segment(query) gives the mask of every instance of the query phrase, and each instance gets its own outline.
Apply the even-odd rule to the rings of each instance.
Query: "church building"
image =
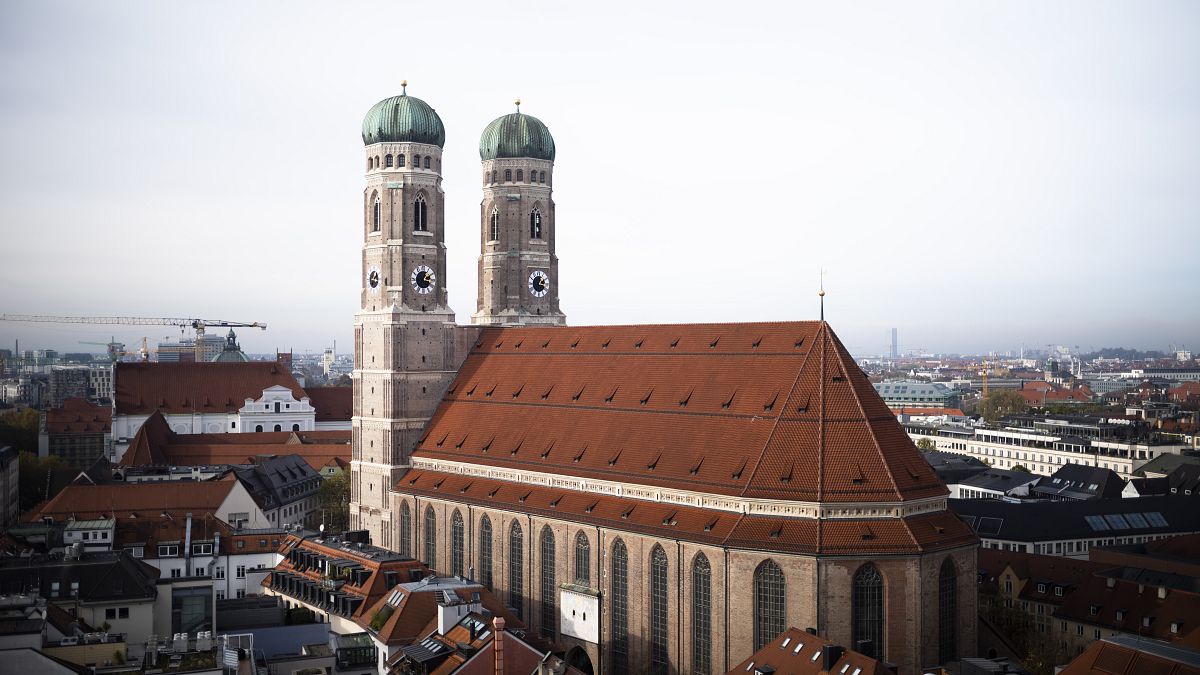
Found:
[[[441,168],[445,130],[434,108],[405,92],[374,105],[363,122],[366,151],[361,310],[356,314],[351,526],[368,530],[373,543],[419,560],[443,574],[467,577],[491,589],[520,618],[584,673],[725,673],[792,626],[915,673],[974,653],[977,537],[947,506],[948,492],[826,322],[568,327],[559,305],[553,177],[555,145],[546,124],[518,110],[488,124],[481,136],[482,188],[478,298],[471,326],[459,326],[447,304],[445,228]]]

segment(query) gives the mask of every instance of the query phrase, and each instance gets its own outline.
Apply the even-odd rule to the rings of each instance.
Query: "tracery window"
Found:
[[[412,549],[411,545],[412,537],[412,521],[411,512],[407,501],[402,503],[400,518],[400,553],[406,555],[412,555]]]
[[[385,158],[385,167],[393,167],[393,157],[391,154],[387,154]]]
[[[877,660],[883,653],[884,616],[883,611],[883,579],[878,569],[872,564],[868,563],[860,568],[854,576],[852,596],[852,644],[854,649]]]
[[[629,650],[628,611],[628,556],[626,546],[619,538],[614,544],[611,560],[611,672],[615,675],[623,675],[629,672],[628,656]]]
[[[541,533],[541,590],[541,634],[545,637],[553,639],[556,633],[557,617],[557,598],[555,542],[555,537],[549,526],[544,526]]]
[[[500,232],[499,215],[497,210],[493,209],[490,219],[489,236],[489,241],[498,241],[500,237]]]
[[[575,542],[575,584],[587,587],[591,586],[590,577],[590,543],[586,535],[582,531],[577,534]]]
[[[462,576],[464,572],[464,524],[462,516],[458,509],[455,509],[452,518],[452,552],[451,573],[456,576]]]
[[[372,231],[379,231],[381,222],[381,201],[380,196],[376,195],[373,202],[372,221]]]
[[[541,216],[540,211],[538,208],[534,208],[530,213],[530,237],[533,239],[542,239]]]
[[[523,619],[523,607],[524,603],[523,588],[524,575],[523,570],[523,531],[518,521],[514,520],[511,525],[509,541],[509,568],[508,585],[510,600],[510,606],[517,617]]]
[[[759,650],[785,630],[785,579],[780,566],[771,559],[762,562],[754,572],[754,651]]]
[[[651,665],[650,672],[656,675],[666,675],[669,669],[668,648],[668,559],[662,547],[656,544],[650,554],[650,609]]]
[[[437,569],[436,554],[436,516],[432,504],[426,507],[425,518],[424,549],[424,561],[430,569]]]
[[[699,552],[693,562],[692,569],[691,607],[692,643],[692,671],[694,675],[709,675],[712,661],[711,646],[712,639],[711,628],[712,624],[711,615],[712,610],[711,595],[711,566],[704,554]]]
[[[939,662],[944,664],[957,659],[957,573],[953,562],[948,556],[942,564],[939,577]]]
[[[481,519],[480,526],[480,545],[479,543],[480,557],[479,561],[480,567],[480,582],[491,591],[493,584],[493,576],[492,527],[490,519],[486,514]]]
[[[428,231],[427,222],[427,207],[425,199],[423,195],[418,195],[413,205],[413,227],[415,231]]]

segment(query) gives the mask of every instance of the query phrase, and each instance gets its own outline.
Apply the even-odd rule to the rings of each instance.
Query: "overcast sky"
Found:
[[[0,312],[201,317],[267,322],[269,331],[242,334],[247,351],[349,349],[360,284],[363,114],[377,101],[400,92],[400,80],[438,111],[448,131],[444,156],[450,303],[464,323],[474,311],[480,192],[477,141],[482,128],[522,98],[522,110],[545,121],[557,141],[556,184],[561,305],[572,324],[789,320],[816,319],[818,271],[826,269],[827,318],[855,353],[882,353],[895,325],[903,347],[943,351],[1005,350],[1054,344],[1200,348],[1200,2],[719,2],[422,2],[67,2],[6,0],[0,11]],[[80,350],[79,340],[179,337],[178,329],[0,323],[0,345]]]

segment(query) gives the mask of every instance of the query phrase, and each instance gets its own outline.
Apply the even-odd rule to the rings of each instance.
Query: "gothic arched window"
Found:
[[[490,217],[489,236],[489,241],[498,241],[500,237],[500,232],[499,215],[497,210],[493,209]]]
[[[458,509],[455,509],[452,518],[452,532],[451,541],[452,551],[451,573],[456,576],[462,576],[464,573],[464,524],[462,516]]]
[[[530,213],[530,237],[533,239],[542,239],[541,216],[540,211],[538,208],[534,208]]]
[[[373,202],[372,221],[372,231],[379,231],[381,222],[381,201],[380,196],[376,195]]]
[[[424,551],[424,561],[430,569],[436,569],[437,564],[436,559],[436,515],[432,506],[428,505],[425,514]]]
[[[852,595],[852,648],[872,658],[879,659],[883,653],[884,618],[883,611],[883,594],[884,588],[883,579],[878,569],[872,564],[868,563],[860,568],[854,576]]]
[[[393,166],[393,155],[389,154],[385,156],[385,166],[389,168]]]
[[[541,557],[541,634],[545,637],[553,639],[556,633],[557,617],[557,611],[556,556],[555,537],[549,526],[544,526],[541,533],[540,551]]]
[[[508,587],[510,599],[510,606],[517,618],[523,618],[523,583],[524,579],[523,568],[523,534],[522,529],[518,521],[514,520],[511,525],[509,541],[509,554]]]
[[[505,182],[511,182],[512,180],[512,170],[510,169],[506,169],[504,173],[504,178]]]
[[[427,231],[427,206],[423,195],[418,195],[413,205],[413,227],[415,231]]]
[[[586,535],[582,531],[577,534],[575,542],[575,584],[586,587],[590,586],[590,543]]]
[[[544,171],[540,172],[539,182],[541,183],[545,183],[546,181],[546,175]]]
[[[696,675],[710,675],[712,654],[711,614],[712,610],[711,595],[711,567],[704,553],[698,553],[694,560],[692,567],[691,609],[692,641],[692,672]]]
[[[521,168],[516,171],[516,178],[517,182],[523,182],[524,178],[524,172]]]
[[[400,554],[411,556],[412,526],[412,518],[410,509],[407,501],[402,502],[400,517]]]
[[[426,170],[430,168],[430,156],[425,156],[423,160],[423,166]]]
[[[480,524],[479,560],[480,570],[480,582],[491,591],[493,584],[493,578],[492,527],[490,519],[487,515],[483,515]]]
[[[617,675],[628,673],[629,636],[628,627],[628,556],[626,546],[619,538],[613,545],[611,561],[611,660],[611,672]]]
[[[785,594],[786,590],[784,574],[778,564],[769,559],[759,565],[754,574],[754,651],[759,650],[785,630]]]
[[[939,576],[939,662],[944,664],[957,659],[957,574],[955,566],[951,558],[947,557],[942,564]]]
[[[493,169],[491,173],[491,182],[493,183],[497,182],[498,178],[498,171],[494,169]]]
[[[484,172],[483,181],[484,185],[488,184],[490,176],[489,172],[485,170]]]
[[[397,157],[397,167],[405,167],[405,155],[400,153]]]
[[[666,675],[669,669],[668,648],[668,559],[662,547],[656,544],[650,554],[650,604],[651,672],[657,675]]]
[[[413,162],[413,168],[420,168],[421,164],[421,155],[414,155]]]

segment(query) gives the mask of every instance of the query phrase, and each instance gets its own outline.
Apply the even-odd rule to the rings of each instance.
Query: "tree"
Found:
[[[1011,470],[1017,472],[1032,473],[1028,468],[1021,464],[1016,464],[1018,465],[1013,466]]]
[[[78,469],[73,468],[59,456],[40,457],[30,452],[21,452],[19,458],[19,501],[21,512],[27,511],[43,501],[50,499],[79,473]]]
[[[927,452],[936,450],[936,444],[932,439],[926,438],[922,438],[917,441],[916,446],[919,449],[923,452]]]
[[[328,478],[324,479],[320,487],[319,498],[322,511],[322,521],[326,526],[326,530],[337,532],[345,531],[349,526],[350,476],[348,471],[344,470]]]
[[[20,452],[37,453],[38,449],[38,435],[40,419],[38,411],[30,408],[26,408],[18,410],[10,410],[0,413],[0,446],[10,445]]]
[[[981,402],[978,410],[987,422],[992,423],[1005,416],[1027,410],[1028,406],[1026,399],[1014,389],[993,389]]]

